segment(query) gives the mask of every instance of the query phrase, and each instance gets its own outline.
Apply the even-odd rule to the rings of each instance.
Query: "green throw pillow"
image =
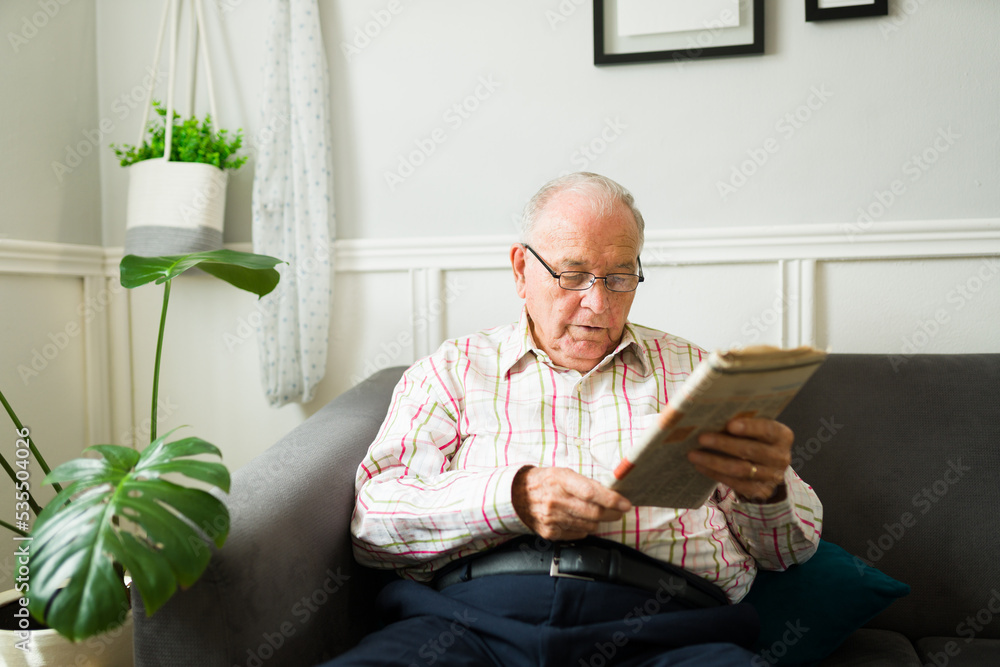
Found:
[[[759,571],[750,591],[743,600],[755,607],[760,617],[761,629],[755,649],[766,663],[784,665],[807,664],[821,660],[830,654],[855,631],[895,601],[910,592],[910,587],[869,566],[835,544],[821,540],[817,551],[811,559],[800,565],[794,565],[784,572]]]

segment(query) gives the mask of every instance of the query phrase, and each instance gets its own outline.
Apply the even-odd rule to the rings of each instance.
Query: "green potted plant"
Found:
[[[181,475],[227,493],[231,477],[223,463],[189,458],[202,454],[222,456],[216,446],[193,436],[168,441],[174,431],[158,437],[156,433],[159,369],[172,279],[193,267],[261,297],[273,291],[279,280],[276,258],[223,249],[186,255],[146,258],[130,255],[123,258],[120,268],[122,286],[133,288],[153,282],[164,285],[153,377],[150,444],[141,451],[115,445],[95,445],[84,450],[101,458],[79,457],[50,470],[25,428],[1,392],[0,399],[20,438],[12,463],[0,455],[2,466],[17,486],[16,526],[0,520],[0,525],[14,532],[28,576],[19,578],[12,616],[18,625],[11,644],[28,637],[19,633],[31,629],[21,608],[26,607],[32,617],[73,642],[111,630],[126,620],[129,596],[123,575],[127,573],[141,594],[148,614],[154,613],[180,588],[191,586],[207,567],[211,553],[207,540],[221,548],[228,534],[229,518],[225,505],[214,494],[166,479],[164,475]],[[43,510],[35,500],[26,471],[30,452],[58,494]],[[38,516],[34,526],[28,531],[29,510]]]
[[[144,256],[170,255],[221,248],[228,173],[238,169],[247,161],[247,156],[236,155],[242,144],[242,129],[231,136],[226,129],[213,130],[213,117],[207,113],[201,121],[195,116],[184,119],[176,112],[154,100],[152,105],[159,118],[151,121],[137,145],[111,145],[122,166],[129,169],[129,189],[126,220],[125,252]]]
[[[208,113],[201,122],[195,116],[182,121],[180,115],[174,111],[170,161],[211,164],[220,169],[238,169],[248,160],[247,156],[236,156],[242,144],[242,128],[230,139],[228,130],[222,129],[216,132],[212,130],[212,119]],[[127,144],[119,145],[111,144],[111,148],[119,159],[123,168],[145,160],[164,157],[165,152],[167,111],[158,100],[153,100],[152,107],[163,120],[150,122],[147,129],[149,137],[136,146]]]

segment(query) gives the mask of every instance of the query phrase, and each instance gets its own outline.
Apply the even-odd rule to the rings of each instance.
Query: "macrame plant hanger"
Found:
[[[171,160],[174,129],[175,91],[177,76],[177,51],[182,5],[190,2],[190,83],[187,116],[193,116],[196,82],[198,51],[202,53],[212,124],[219,122],[208,48],[202,0],[165,0],[152,65],[154,76],[157,72],[166,28],[170,25],[169,61],[163,157],[141,161],[129,166],[130,178],[126,230],[125,253],[146,256],[173,255],[221,248],[228,174],[211,164]],[[137,145],[144,143],[155,84],[148,88]]]

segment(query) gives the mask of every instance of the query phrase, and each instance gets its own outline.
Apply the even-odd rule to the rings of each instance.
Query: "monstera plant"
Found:
[[[42,510],[29,492],[25,493],[24,504],[38,515],[31,533],[4,522],[0,522],[26,539],[31,574],[28,608],[33,617],[74,641],[105,632],[121,623],[129,602],[124,577],[126,572],[141,594],[148,614],[154,613],[180,588],[191,586],[207,568],[211,553],[207,540],[221,548],[228,534],[229,518],[225,504],[210,492],[168,480],[165,475],[180,475],[228,493],[230,474],[222,463],[189,458],[200,455],[222,456],[218,448],[196,436],[167,441],[175,431],[156,437],[156,412],[161,350],[172,279],[194,267],[261,297],[274,290],[279,280],[276,258],[224,249],[186,255],[148,258],[129,255],[123,258],[120,268],[122,286],[132,289],[153,282],[164,285],[152,389],[151,442],[141,451],[117,445],[96,445],[83,450],[99,458],[81,457],[58,466],[51,472],[5,397],[0,398],[16,428],[47,475],[44,482],[53,484],[58,495]],[[3,458],[2,465],[17,485],[17,459],[12,466]]]

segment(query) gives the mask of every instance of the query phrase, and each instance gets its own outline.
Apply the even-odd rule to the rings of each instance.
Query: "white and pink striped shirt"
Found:
[[[614,480],[612,472],[701,359],[705,352],[682,338],[629,323],[618,348],[587,374],[556,366],[532,339],[525,310],[519,322],[446,342],[435,353],[409,367],[397,386],[385,421],[356,475],[357,500],[352,523],[355,558],[365,566],[398,569],[404,577],[428,581],[444,564],[530,532],[513,509],[511,491],[514,476],[523,465],[566,467],[608,485]],[[740,501],[732,490],[722,484],[706,504],[698,509],[634,508],[618,521],[602,523],[597,534],[694,572],[719,585],[736,602],[749,590],[758,566],[778,570],[810,558],[819,543],[823,508],[813,490],[788,468],[786,500],[766,505]]]

